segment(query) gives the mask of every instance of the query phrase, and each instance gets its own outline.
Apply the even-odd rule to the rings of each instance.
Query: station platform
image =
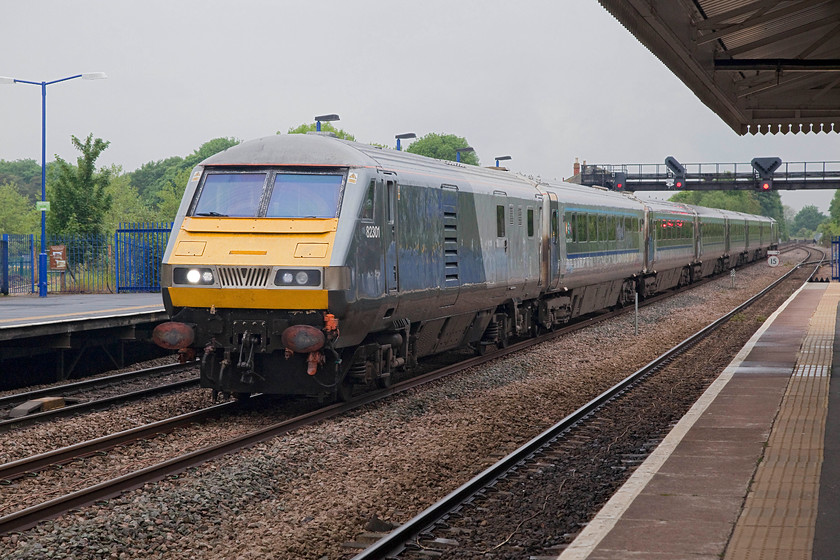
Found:
[[[839,322],[840,284],[813,283],[804,285],[773,314],[673,430],[560,556],[559,560],[645,559],[650,560],[824,560],[840,558],[840,385],[829,386],[830,377],[840,374],[840,366],[832,355],[840,351]]]
[[[164,320],[166,316],[160,293],[144,293],[142,294],[110,294],[50,295],[44,298],[33,295],[0,297],[0,340],[7,340],[17,337],[38,336],[82,328],[85,323],[91,328],[99,328],[106,325],[129,324],[152,320]]]
[[[119,367],[137,359],[147,359],[148,351],[136,351],[128,346],[138,341],[148,340],[154,326],[168,319],[159,293],[137,294],[94,294],[70,295],[52,294],[44,298],[32,295],[0,297],[0,387],[9,388],[26,385],[32,382],[47,382],[68,378],[75,373],[88,374],[113,365]],[[26,370],[33,367],[45,371],[50,370],[55,372],[36,380]],[[30,361],[36,357],[42,357],[40,365]]]

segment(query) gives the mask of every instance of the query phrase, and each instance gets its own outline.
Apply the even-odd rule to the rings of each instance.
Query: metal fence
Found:
[[[832,280],[840,280],[840,237],[832,237],[831,243],[832,249],[832,261],[831,265],[832,275]]]
[[[48,259],[47,284],[47,291],[57,293],[105,293],[114,291],[114,273],[112,248],[107,235],[60,236],[54,235],[46,237],[46,251]]]
[[[34,246],[34,236],[30,234],[2,234],[2,243],[5,247],[4,252],[4,261],[2,265],[4,272],[0,274],[5,281],[2,292],[6,294],[21,294],[35,292],[35,269],[33,265],[35,261]]]
[[[104,235],[64,236],[47,236],[45,246],[48,264],[47,277],[47,291],[54,293],[160,292],[160,276],[161,262],[173,223],[120,224],[113,238]],[[20,294],[35,293],[37,288],[38,253],[40,253],[40,238],[33,235],[2,234],[0,241],[0,292],[6,294]]]
[[[116,284],[118,293],[133,292],[160,292],[161,262],[173,224],[164,222],[162,223],[121,223],[119,228],[115,234],[114,245],[116,249]]]

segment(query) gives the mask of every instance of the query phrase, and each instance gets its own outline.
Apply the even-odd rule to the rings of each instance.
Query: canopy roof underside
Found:
[[[696,94],[700,100],[716,113],[738,134],[775,133],[840,132],[840,0],[598,0],[606,9]]]

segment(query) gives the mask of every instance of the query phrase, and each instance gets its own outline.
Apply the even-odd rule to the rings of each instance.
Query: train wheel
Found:
[[[391,387],[393,383],[393,377],[390,373],[386,375],[381,376],[376,379],[376,383],[379,388],[386,389]]]
[[[336,394],[338,401],[342,402],[346,402],[352,399],[354,385],[349,379],[345,378],[336,387]]]

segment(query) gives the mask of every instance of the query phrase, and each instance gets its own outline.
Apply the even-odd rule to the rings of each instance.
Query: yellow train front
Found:
[[[162,288],[164,303],[173,321],[157,327],[153,336],[155,343],[188,355],[197,354],[201,361],[201,385],[221,392],[241,395],[259,392],[290,394],[320,394],[334,392],[340,357],[334,346],[341,325],[330,309],[344,312],[350,279],[344,261],[350,245],[336,242],[339,225],[338,213],[341,205],[361,205],[361,197],[345,193],[345,185],[360,182],[359,171],[367,164],[354,149],[342,153],[341,143],[325,144],[323,137],[270,138],[247,142],[207,159],[192,172],[163,261]]]

